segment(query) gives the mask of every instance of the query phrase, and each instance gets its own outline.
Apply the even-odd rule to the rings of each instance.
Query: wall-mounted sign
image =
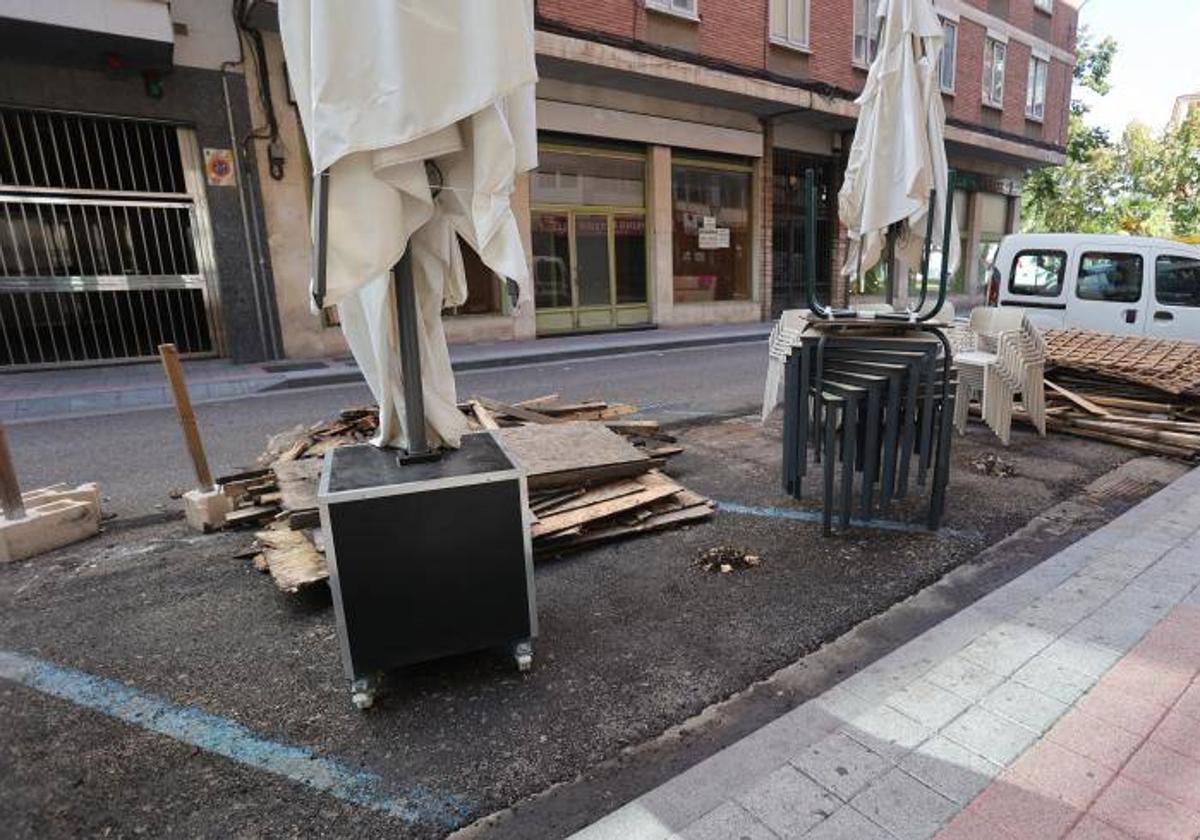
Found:
[[[203,153],[206,178],[209,186],[236,186],[233,151],[229,149],[213,148],[204,148]]]
[[[709,228],[705,227],[698,230],[698,248],[706,250],[721,249],[730,247],[730,228]]]

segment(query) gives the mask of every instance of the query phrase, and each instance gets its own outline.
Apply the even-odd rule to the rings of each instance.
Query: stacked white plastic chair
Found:
[[[1046,354],[1044,339],[1021,308],[998,309],[979,307],[972,311],[969,326],[954,331],[955,363],[959,370],[959,399],[956,405],[955,426],[961,435],[965,433],[970,400],[980,399],[982,418],[1006,446],[1009,442],[1014,403],[1019,393],[1022,406],[1029,415],[1040,434],[1045,435],[1044,363]]]
[[[764,423],[772,411],[780,403],[784,368],[788,357],[806,323],[804,319],[805,310],[785,310],[773,328],[769,338],[768,355],[768,365],[761,418]]]

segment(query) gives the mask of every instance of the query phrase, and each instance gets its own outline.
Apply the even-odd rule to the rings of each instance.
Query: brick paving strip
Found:
[[[1200,470],[1194,470],[1115,520],[817,697],[574,835],[575,840],[764,840],[791,838],[874,840],[938,838],[1190,838],[1200,837]]]

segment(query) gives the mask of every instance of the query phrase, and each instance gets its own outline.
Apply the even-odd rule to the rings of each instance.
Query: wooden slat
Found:
[[[619,480],[589,490],[583,491],[571,498],[554,505],[534,510],[540,518],[562,514],[579,508],[640,492],[644,489],[644,485],[636,481],[628,480]]]
[[[640,492],[619,497],[554,516],[542,516],[539,522],[531,528],[531,536],[535,539],[578,526],[608,518],[617,514],[634,509],[653,501],[679,492],[682,488],[672,482],[664,480],[651,482]]]
[[[476,396],[472,398],[494,414],[515,418],[530,423],[545,425],[555,424],[563,422],[557,418],[528,409],[501,403],[485,397]]]
[[[1099,416],[1108,416],[1109,414],[1105,409],[1088,400],[1088,399],[1048,380],[1044,380],[1045,386],[1081,408],[1088,413]]]
[[[493,430],[501,428],[490,412],[480,403],[476,400],[471,400],[470,405],[472,413],[484,430]]]
[[[272,577],[278,587],[285,592],[295,592],[304,587],[328,578],[328,568],[325,560],[304,532],[288,530],[269,530],[256,533],[256,537],[263,548],[263,554]]]

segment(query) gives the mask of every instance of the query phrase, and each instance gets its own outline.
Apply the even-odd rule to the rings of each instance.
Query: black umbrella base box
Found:
[[[318,496],[340,644],[354,702],[362,709],[372,704],[380,672],[417,662],[493,647],[510,649],[520,671],[532,664],[532,640],[536,635],[536,609],[525,475],[490,433],[464,435],[460,449],[446,451],[436,461],[400,463],[398,451],[366,445],[345,446],[330,451],[325,460]]]

